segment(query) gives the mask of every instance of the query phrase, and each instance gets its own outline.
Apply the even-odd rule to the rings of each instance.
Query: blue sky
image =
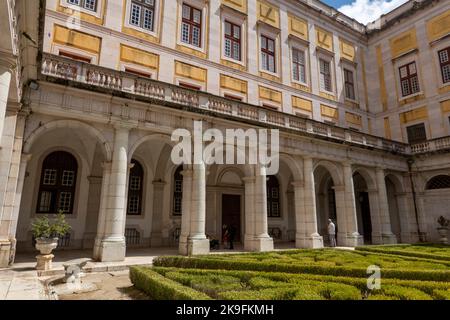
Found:
[[[334,7],[342,12],[347,15],[357,20],[362,23],[366,24],[373,21],[377,19],[382,15],[394,9],[399,6],[408,1],[409,0],[321,0],[324,2]]]

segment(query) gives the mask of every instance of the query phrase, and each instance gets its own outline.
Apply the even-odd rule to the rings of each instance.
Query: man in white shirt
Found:
[[[330,246],[332,247],[336,247],[336,227],[332,220],[330,219],[327,221],[329,222],[328,227],[328,232],[330,240]]]

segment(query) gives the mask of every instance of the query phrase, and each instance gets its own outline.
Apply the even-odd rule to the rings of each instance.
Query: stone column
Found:
[[[344,178],[344,190],[345,212],[345,221],[346,233],[343,239],[343,245],[353,247],[363,244],[363,238],[358,232],[357,216],[356,209],[354,188],[353,179],[353,175],[352,168],[350,163],[347,162],[343,164]]]
[[[370,215],[372,228],[372,232],[371,236],[372,240],[372,244],[383,244],[382,229],[381,217],[380,213],[379,192],[378,188],[372,188],[368,190],[369,197]]]
[[[305,156],[303,165],[304,171],[304,179],[303,184],[300,180],[293,183],[295,195],[296,229],[296,247],[301,248],[323,248],[323,239],[318,232],[317,214],[314,179],[313,159]]]
[[[382,240],[383,244],[395,244],[397,241],[396,236],[392,232],[389,209],[388,196],[387,196],[385,176],[384,170],[381,168],[376,168],[376,183],[378,191],[379,214],[381,226]]]
[[[109,182],[105,195],[102,189],[102,195],[106,196],[104,223],[104,234],[98,248],[94,249],[95,257],[101,261],[123,261],[125,257],[125,253],[126,249],[124,233],[126,218],[127,172],[128,168],[128,146],[129,128],[126,128],[118,126],[115,130],[114,145]]]
[[[411,207],[413,207],[412,200],[408,198],[408,194],[405,192],[400,192],[396,194],[397,202],[398,213],[400,225],[401,232],[400,239],[396,239],[400,243],[408,243],[418,241],[412,237],[413,232],[411,230]]]
[[[101,191],[100,198],[100,203],[98,219],[97,226],[97,233],[95,238],[94,247],[93,258],[97,260],[101,260],[100,250],[102,246],[101,245],[104,235],[105,231],[106,215],[106,207],[110,176],[111,170],[111,162],[103,162],[102,165],[103,170],[102,179]]]
[[[270,251],[274,249],[273,240],[269,235],[268,232],[267,200],[266,169],[262,166],[256,166],[255,178],[253,186],[253,239],[249,239],[246,246],[249,251],[263,252],[264,251]]]
[[[2,141],[4,123],[7,105],[12,74],[13,64],[6,60],[0,58],[0,148],[2,145]]]
[[[153,181],[153,202],[152,225],[152,229],[150,243],[150,247],[158,247],[162,246],[162,230],[163,224],[162,226],[163,212],[163,201],[162,201],[164,194],[164,188],[166,184],[164,181]]]

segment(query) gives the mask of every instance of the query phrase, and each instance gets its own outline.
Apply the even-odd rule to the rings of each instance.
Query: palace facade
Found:
[[[450,5],[447,0],[412,0],[365,26],[317,0],[52,0],[40,1],[2,0],[0,17],[0,125],[0,268],[13,264],[16,252],[34,251],[30,223],[36,217],[63,211],[73,230],[59,241],[60,249],[92,249],[94,258],[101,261],[121,261],[130,247],[178,247],[180,254],[204,254],[210,252],[208,237],[222,239],[222,225],[235,225],[238,240],[247,251],[268,251],[287,241],[300,248],[319,248],[328,245],[327,220],[336,221],[338,246],[438,241],[437,220],[440,215],[450,219]],[[204,129],[257,128],[280,129],[280,171],[274,175],[265,174],[264,168],[256,165],[173,165],[170,156],[174,143],[170,135],[177,128],[192,130],[194,120],[202,120]]]

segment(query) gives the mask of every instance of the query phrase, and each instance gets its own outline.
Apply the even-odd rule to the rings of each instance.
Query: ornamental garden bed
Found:
[[[280,252],[242,254],[213,255],[196,257],[160,257],[154,261],[154,267],[131,267],[130,278],[134,285],[155,299],[215,299],[232,300],[236,299],[279,300],[358,300],[362,299],[373,300],[433,300],[450,299],[450,261],[418,257],[360,251],[348,251],[329,249],[320,250],[292,250]],[[381,288],[377,290],[369,290],[367,286],[367,268],[370,264],[381,267]]]

